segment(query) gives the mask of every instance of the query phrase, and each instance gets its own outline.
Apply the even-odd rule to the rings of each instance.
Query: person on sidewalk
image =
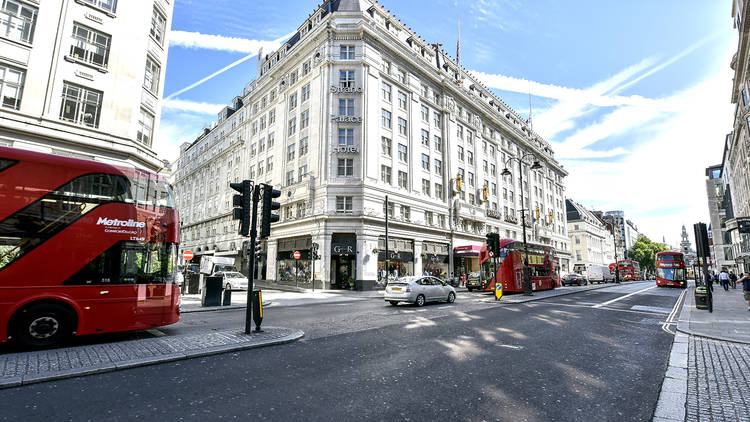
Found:
[[[743,283],[743,290],[744,298],[748,307],[747,310],[750,311],[750,274],[745,274],[747,275],[740,274],[741,278],[737,281]]]
[[[730,283],[733,289],[736,289],[738,277],[731,271],[729,272],[730,282]]]
[[[727,272],[726,268],[722,268],[722,269],[719,275],[719,281],[722,287],[725,291],[728,291],[728,285],[730,280],[729,275]]]

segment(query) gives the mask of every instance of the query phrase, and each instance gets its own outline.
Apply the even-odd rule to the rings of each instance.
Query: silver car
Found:
[[[451,285],[435,277],[429,276],[413,276],[409,277],[402,277],[395,281],[391,281],[387,284],[384,297],[387,302],[394,306],[401,302],[408,302],[421,306],[430,301],[445,301],[449,303],[454,303],[456,296],[456,291]]]
[[[248,286],[248,278],[242,274],[238,272],[234,271],[227,271],[225,272],[217,272],[212,275],[215,276],[223,277],[223,283],[226,290],[247,290]]]

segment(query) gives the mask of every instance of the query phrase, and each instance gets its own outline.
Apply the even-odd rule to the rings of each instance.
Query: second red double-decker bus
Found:
[[[497,271],[495,271],[495,261],[489,256],[486,243],[482,246],[479,257],[481,269],[479,280],[471,281],[471,285],[467,281],[467,288],[483,291],[494,291],[496,280],[502,281],[504,292],[523,292],[524,247],[522,242],[511,239],[500,239],[500,251],[496,259]],[[556,261],[553,248],[547,245],[527,244],[528,258],[532,290],[545,290],[552,289],[559,284],[559,277],[556,272]]]
[[[0,342],[15,340],[28,346],[41,347],[55,344],[69,336],[143,329],[175,323],[179,320],[179,292],[173,280],[179,239],[178,218],[171,191],[165,180],[156,174],[89,161],[0,147]]]
[[[685,288],[687,287],[687,273],[683,254],[679,252],[658,252],[655,257],[656,281],[656,286],[675,286]]]
[[[627,280],[634,281],[641,280],[640,266],[638,262],[633,260],[621,260],[617,262],[618,266],[619,274],[622,280]]]

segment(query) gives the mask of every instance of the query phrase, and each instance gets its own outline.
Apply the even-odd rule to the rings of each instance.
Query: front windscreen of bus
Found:
[[[683,259],[682,255],[659,255],[657,259],[659,261],[682,261]]]
[[[686,277],[685,269],[660,268],[657,268],[657,277],[670,281],[684,281]]]

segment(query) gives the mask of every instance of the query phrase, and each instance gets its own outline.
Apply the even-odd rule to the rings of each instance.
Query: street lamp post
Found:
[[[613,235],[614,246],[615,264],[615,280],[616,284],[620,284],[619,271],[619,267],[617,253],[617,241],[613,225],[613,229],[611,232]]]
[[[520,198],[522,226],[524,254],[524,266],[523,270],[524,284],[524,295],[530,296],[533,295],[529,271],[528,260],[528,254],[526,228],[526,224],[524,202],[523,179],[523,173],[522,164],[530,164],[523,161],[526,157],[531,157],[535,159],[531,165],[531,170],[536,170],[542,167],[533,154],[528,153],[518,157],[511,157],[506,161],[504,170],[501,174],[504,176],[512,175],[507,166],[514,160],[518,161],[519,167],[519,183],[521,196]]]

